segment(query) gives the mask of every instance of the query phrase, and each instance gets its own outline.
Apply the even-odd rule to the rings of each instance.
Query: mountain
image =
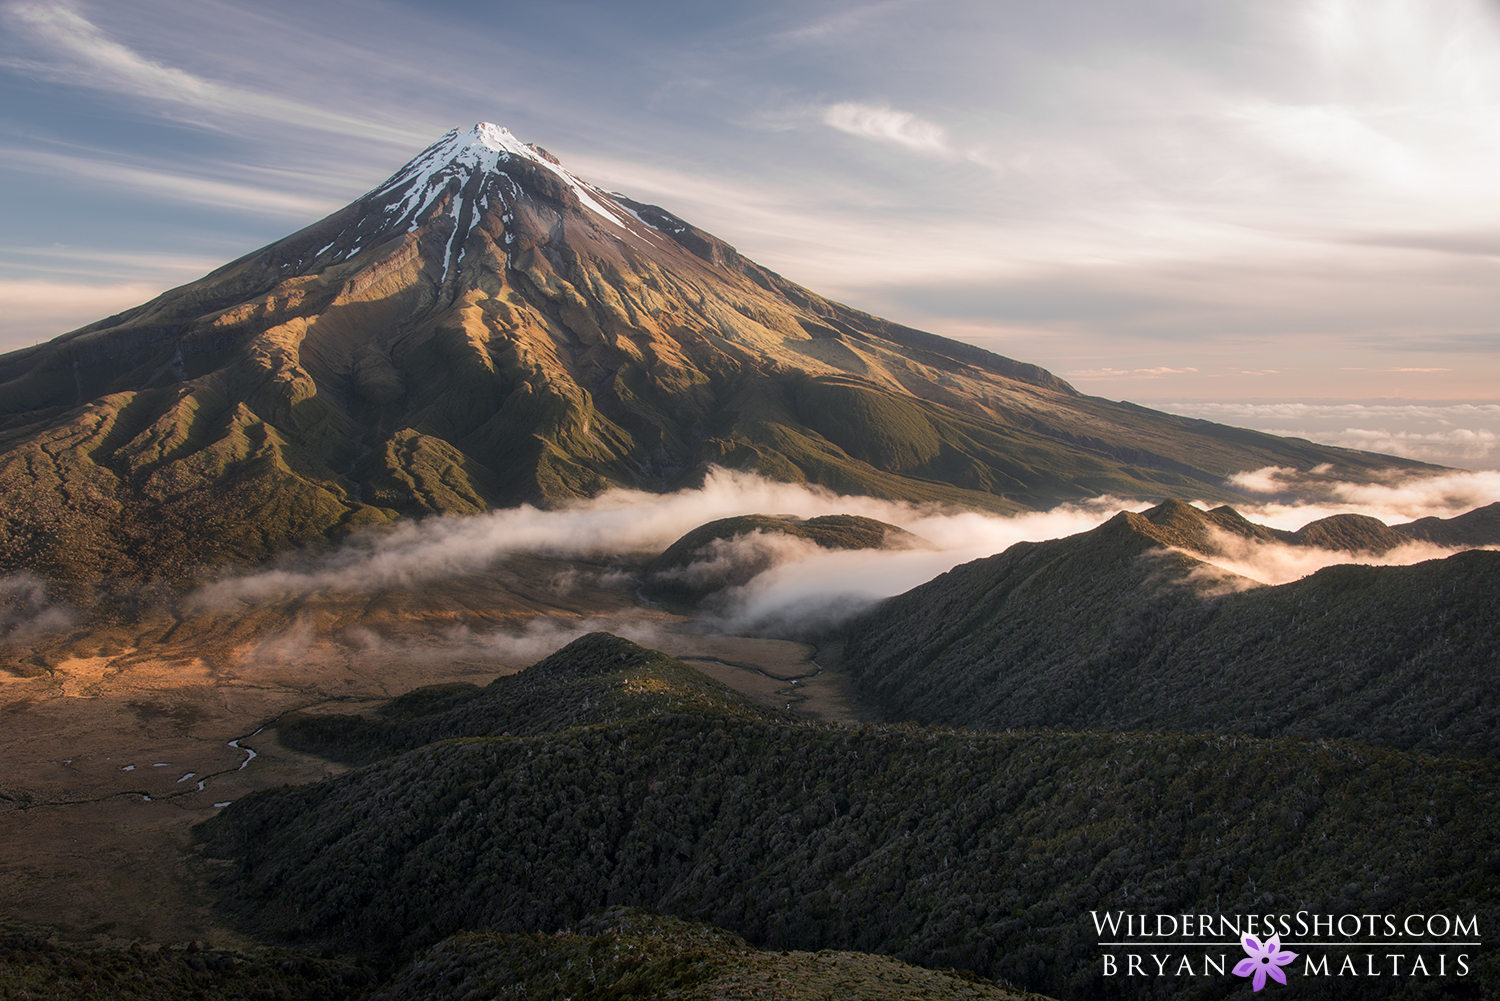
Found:
[[[1234,429],[1085,396],[1045,370],[865,314],[796,286],[665,210],[600,190],[502,128],[486,124],[449,133],[364,197],[319,222],[147,303],[0,360],[0,570],[26,568],[55,579],[188,578],[205,564],[258,561],[275,551],[411,516],[589,496],[615,484],[654,489],[693,484],[714,464],[851,493],[1015,511],[1096,496],[1237,498],[1227,474],[1276,464],[1356,480],[1385,468],[1432,469],[1413,462]]]
[[[559,732],[439,741],[316,783],[246,795],[197,829],[203,852],[226,862],[228,904],[247,930],[298,945],[409,955],[449,939],[412,967],[410,997],[449,975],[487,997],[480,963],[496,978],[506,965],[503,943],[477,941],[473,933],[545,935],[569,959],[579,944],[554,935],[604,908],[639,907],[723,928],[769,950],[858,950],[928,966],[959,968],[1073,1001],[1123,996],[1118,982],[1102,975],[1090,911],[1171,914],[1473,914],[1484,928],[1497,919],[1500,795],[1496,761],[1421,754],[1335,741],[1151,733],[977,732],[925,727],[783,723],[701,705],[696,711],[601,721]],[[1490,996],[1500,978],[1495,960],[1480,950],[1470,980],[1306,978],[1298,991],[1314,998]],[[578,649],[595,667],[569,672],[566,648],[534,682],[559,687],[615,657],[654,659],[621,639],[595,636]],[[1176,998],[1243,997],[1245,982],[1231,976],[1185,976],[1166,982]],[[852,968],[834,997],[866,997]],[[1162,981],[1123,994],[1160,996]]]
[[[1434,752],[1500,757],[1500,617],[1500,553],[1476,550],[1408,566],[1334,565],[1289,584],[1263,587],[1207,563],[1234,540],[1321,540],[1341,549],[1400,534],[1376,520],[1325,520],[1295,534],[1253,525],[1228,508],[1205,512],[1172,500],[1142,514],[1122,513],[1090,532],[1046,542],[1017,544],[998,555],[965,564],[884,603],[848,626],[842,665],[858,690],[893,719],[988,728],[1050,726],[1120,730],[1156,729],[1277,736],[1335,737]]]
[[[1443,546],[1485,546],[1500,545],[1500,501],[1449,519],[1428,517],[1406,524],[1393,526],[1393,530],[1409,540],[1428,542]]]

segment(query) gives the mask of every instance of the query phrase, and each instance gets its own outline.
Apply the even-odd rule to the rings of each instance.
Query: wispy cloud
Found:
[[[159,166],[141,166],[87,156],[73,156],[34,150],[0,148],[0,161],[29,171],[71,175],[107,189],[125,189],[170,202],[269,214],[292,219],[311,219],[330,213],[346,203],[342,199],[312,197],[280,187],[245,183],[169,170]]]
[[[1246,538],[1210,528],[1210,536],[1220,551],[1211,555],[1189,553],[1193,557],[1236,576],[1267,585],[1278,585],[1298,580],[1328,566],[1354,564],[1388,566],[1404,566],[1454,555],[1455,549],[1424,542],[1411,542],[1381,553],[1338,551]],[[1216,583],[1211,576],[1204,574],[1210,583]]]
[[[859,497],[841,496],[821,488],[768,481],[755,476],[719,469],[711,472],[703,488],[662,494],[620,489],[561,509],[544,511],[526,506],[465,518],[432,518],[377,534],[357,536],[332,555],[309,565],[279,568],[228,579],[199,591],[197,600],[210,607],[325,589],[359,590],[405,585],[483,570],[504,555],[517,552],[654,554],[663,550],[688,528],[723,517],[771,511],[806,517],[844,513],[876,518],[908,529],[936,547],[906,586],[912,586],[962,561],[984,555],[1027,537],[1049,537],[1089,528],[1110,516],[1121,502],[1111,497],[1033,515],[1009,518]]]
[[[1356,483],[1328,480],[1317,472],[1281,467],[1268,467],[1231,476],[1228,480],[1244,491],[1274,496],[1303,498],[1295,501],[1274,501],[1241,507],[1241,512],[1273,527],[1294,530],[1315,519],[1346,512],[1367,514],[1392,525],[1428,517],[1450,517],[1495,502],[1500,496],[1500,471],[1451,472],[1432,476],[1398,476],[1382,482]]]
[[[217,82],[146,57],[111,37],[68,4],[24,1],[5,8],[6,17],[16,29],[27,34],[38,48],[30,59],[11,62],[15,68],[71,85],[84,86],[114,94],[128,94],[153,102],[159,111],[172,117],[183,117],[199,126],[234,130],[235,116],[246,115],[347,135],[380,139],[404,146],[431,141],[425,130],[386,120],[331,111],[315,105]]]
[[[850,102],[832,104],[825,109],[822,118],[824,123],[840,131],[860,137],[894,144],[921,154],[949,158],[956,155],[949,143],[945,128],[919,118],[914,113]]]
[[[91,247],[56,244],[45,246],[0,243],[0,259],[6,270],[44,274],[51,277],[32,279],[0,279],[4,286],[19,289],[79,288],[84,285],[124,285],[136,280],[155,281],[162,277],[179,282],[203,275],[224,263],[222,258],[175,253],[123,252]],[[69,276],[69,280],[59,280],[58,276]]]
[[[862,3],[772,34],[769,39],[773,42],[800,44],[814,42],[825,42],[842,40],[885,15],[910,7],[923,0],[885,0],[877,3]]]

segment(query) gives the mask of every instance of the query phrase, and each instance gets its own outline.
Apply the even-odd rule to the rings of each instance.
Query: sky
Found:
[[[485,3],[457,1],[0,0],[0,351],[29,345],[146,299],[312,222],[369,190],[448,129],[489,120],[547,148],[585,179],[673,211],[790,279],[857,308],[1048,367],[1085,392],[1287,433],[1302,431],[1480,469],[1500,464],[1500,4],[1493,0],[1077,0],[1062,5],[1010,0]]]

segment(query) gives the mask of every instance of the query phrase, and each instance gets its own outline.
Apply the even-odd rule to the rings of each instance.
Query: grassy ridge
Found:
[[[34,929],[0,927],[0,997],[28,1001],[171,1001],[205,998],[263,998],[284,1001],[349,1001],[366,996],[379,982],[377,970],[365,960],[277,948],[250,954],[230,950],[204,949],[196,942],[182,947],[106,947],[61,943]]]
[[[534,931],[560,928],[605,905],[644,906],[733,930],[759,945],[803,950],[854,949],[939,967],[960,967],[1063,998],[1117,996],[1100,976],[1089,909],[1158,912],[1478,913],[1482,929],[1500,918],[1500,775],[1497,764],[1316,741],[1157,734],[969,733],[904,726],[852,729],[684,713],[534,737],[460,740],[431,745],[312,786],[247,796],[199,829],[207,852],[239,863],[234,905],[260,929],[293,939],[393,948],[424,947],[460,930]],[[1309,981],[1303,988],[1315,997],[1436,996],[1440,989],[1416,980],[1365,984]],[[1180,997],[1222,997],[1242,985],[1202,980],[1173,983]],[[1473,982],[1493,991],[1500,971],[1482,956]]]

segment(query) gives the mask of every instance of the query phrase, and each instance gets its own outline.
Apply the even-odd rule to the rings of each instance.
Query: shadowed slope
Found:
[[[887,602],[849,626],[843,664],[859,689],[892,718],[970,727],[1057,726],[1337,737],[1433,751],[1492,756],[1500,753],[1500,617],[1500,552],[1474,551],[1410,566],[1331,566],[1297,582],[1267,588],[1209,565],[1192,554],[1214,555],[1222,542],[1214,527],[1246,538],[1303,537],[1305,533],[1272,533],[1223,510],[1205,513],[1177,501],[1139,515],[1123,513],[1093,531],[1054,541],[1018,544],[995,556],[964,565]]]
[[[674,659],[606,633],[592,633],[575,640],[545,659],[516,674],[500,677],[484,688],[459,684],[417,689],[393,701],[375,720],[360,716],[293,713],[278,722],[279,739],[288,746],[349,764],[363,764],[439,740],[462,737],[529,736],[603,722],[688,712],[712,713],[726,717],[784,721],[791,717],[748,698]]]
[[[799,950],[858,949],[934,966],[965,968],[1064,998],[1115,996],[1100,972],[1091,910],[1157,913],[1460,913],[1493,922],[1500,836],[1495,763],[1329,742],[1156,734],[955,732],[911,727],[787,725],[711,712],[635,718],[524,738],[440,742],[318,783],[246,796],[198,829],[207,853],[234,861],[233,907],[261,935],[380,949],[419,949],[460,931],[547,932],[566,927],[603,906],[641,906],[730,929],[761,946]],[[1337,979],[1303,984],[1307,997],[1384,997],[1393,979],[1350,983]],[[1187,979],[1196,998],[1243,995],[1244,984],[1226,976]],[[1471,983],[1490,991],[1500,974],[1491,957],[1477,955]],[[452,955],[439,961],[463,978],[465,962]],[[1429,997],[1451,985],[1418,981]],[[496,945],[460,939],[481,953]],[[1372,884],[1371,872],[1400,874]]]

